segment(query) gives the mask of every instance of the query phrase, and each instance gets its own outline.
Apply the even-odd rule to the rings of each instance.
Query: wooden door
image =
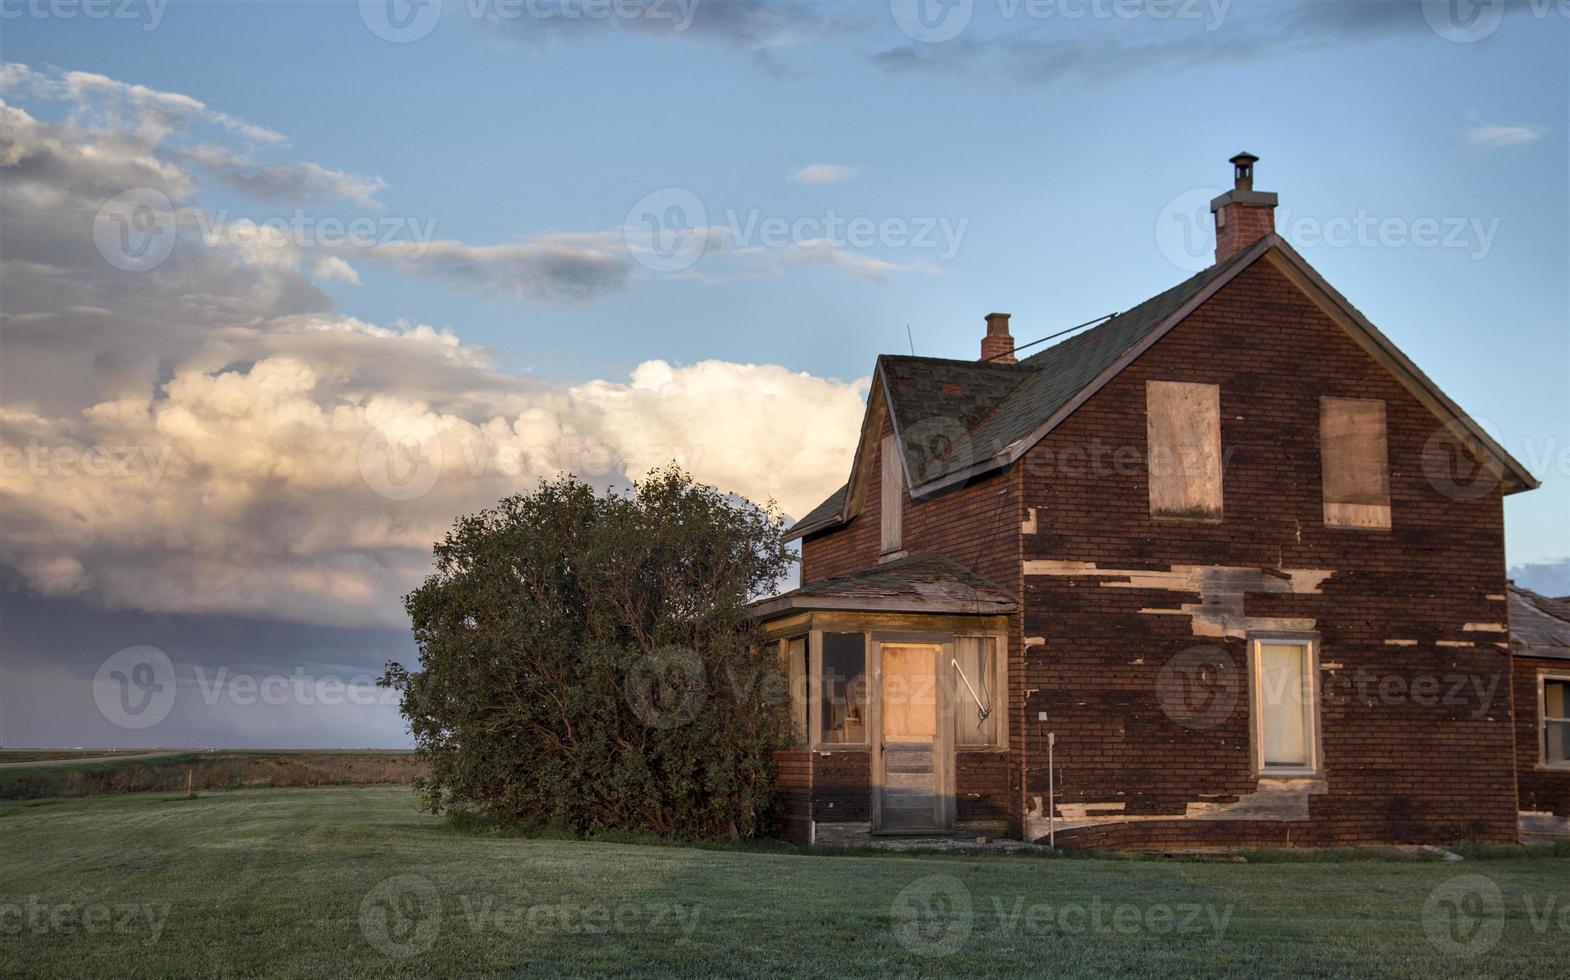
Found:
[[[940,739],[937,664],[942,647],[932,644],[883,643],[881,649],[880,718],[881,724],[879,785],[880,789],[879,830],[887,832],[936,832],[946,830],[945,808],[941,794],[942,752],[944,740]]]

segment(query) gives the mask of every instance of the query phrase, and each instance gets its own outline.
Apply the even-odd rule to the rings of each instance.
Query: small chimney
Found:
[[[1210,208],[1215,217],[1216,229],[1216,263],[1222,263],[1261,238],[1274,232],[1274,211],[1279,201],[1275,193],[1258,192],[1253,189],[1253,169],[1259,158],[1244,151],[1229,159],[1234,167],[1234,188],[1212,200]]]
[[[990,313],[985,318],[987,326],[986,333],[981,342],[981,360],[985,362],[1015,364],[1017,360],[1013,353],[1014,347],[1014,340],[1009,331],[1010,313]]]

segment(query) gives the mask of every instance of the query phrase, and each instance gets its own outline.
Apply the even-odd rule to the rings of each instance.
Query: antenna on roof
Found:
[[[913,337],[910,330],[910,326],[907,322],[906,327],[908,340],[910,345],[911,353],[914,356],[916,352],[914,346]]]
[[[1008,353],[1011,354],[1082,329],[1114,318],[1120,314],[1117,311],[1095,318],[1024,344],[1013,347]],[[985,360],[991,361],[995,359],[990,357]],[[1005,355],[996,355],[1000,357]]]

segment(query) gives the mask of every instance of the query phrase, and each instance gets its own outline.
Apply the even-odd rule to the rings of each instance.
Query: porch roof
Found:
[[[790,612],[809,610],[857,610],[889,612],[994,615],[1013,612],[1018,608],[1017,598],[1004,587],[979,576],[953,560],[936,553],[921,553],[846,575],[812,583],[786,593],[754,602],[752,612],[765,621]]]

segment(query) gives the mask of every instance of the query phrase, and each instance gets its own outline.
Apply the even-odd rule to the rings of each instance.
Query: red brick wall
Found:
[[[776,776],[775,784],[781,811],[779,818],[779,835],[785,839],[801,843],[810,842],[812,772],[811,753],[805,750],[781,750],[773,753]]]
[[[1541,768],[1542,735],[1538,696],[1538,676],[1543,672],[1560,675],[1570,675],[1570,660],[1518,657],[1513,657],[1514,693],[1516,712],[1516,759],[1520,810],[1524,811],[1547,812],[1562,817],[1570,817],[1570,770]]]
[[[1019,528],[1021,517],[1018,474],[1011,470],[937,497],[905,501],[902,542],[905,552],[935,551],[1012,590],[1020,589]],[[860,513],[844,526],[802,540],[802,582],[808,583],[876,566],[881,544],[881,438],[892,430],[886,418],[868,460],[866,500]],[[959,819],[997,819],[1000,813],[1017,829],[1020,820],[1019,755],[1015,753],[960,753],[955,760]],[[868,820],[867,760],[861,752],[859,765],[851,762],[857,753],[842,752],[816,756],[815,811],[821,821]],[[1019,615],[1010,621],[1007,656],[1011,681],[1008,697],[1011,746],[1021,745],[1023,688],[1015,682],[1023,668]],[[881,393],[874,393],[873,411],[881,411]],[[832,771],[831,790],[825,789],[825,770]],[[858,794],[861,802],[859,810],[851,797]]]
[[[1023,537],[1023,558],[1087,561],[1115,569],[1165,569],[1172,564],[1333,570],[1319,594],[1247,594],[1249,617],[1309,617],[1321,636],[1322,681],[1373,684],[1373,693],[1351,686],[1320,709],[1329,794],[1310,798],[1317,842],[1515,839],[1516,802],[1507,656],[1498,647],[1504,635],[1463,631],[1467,624],[1506,622],[1501,497],[1491,489],[1464,499],[1439,493],[1425,476],[1423,457],[1438,458],[1448,444],[1432,414],[1273,267],[1258,261],[1094,396],[1022,460],[1022,507],[1037,507],[1039,532]],[[1123,803],[1130,815],[1182,815],[1190,802],[1226,802],[1254,790],[1246,677],[1240,673],[1236,708],[1211,728],[1176,724],[1159,706],[1156,678],[1170,657],[1199,644],[1218,644],[1242,672],[1247,670],[1244,642],[1196,637],[1189,616],[1144,614],[1140,609],[1198,601],[1192,593],[1104,586],[1105,577],[1026,576],[1024,634],[1046,639],[1029,651],[1021,685],[1029,694],[1028,792],[1045,794],[1045,728],[1058,732],[1059,802]],[[1223,521],[1217,525],[1152,521],[1145,468],[1145,382],[1152,379],[1219,384],[1225,469]],[[1318,443],[1320,396],[1380,398],[1386,402],[1393,530],[1330,529],[1323,524]],[[1126,467],[1058,465],[1061,451],[1098,447],[1105,462],[1122,447]],[[1441,691],[1443,703],[1427,704],[1423,678],[1483,686]],[[1046,726],[1034,723],[1037,710],[1050,712]]]

